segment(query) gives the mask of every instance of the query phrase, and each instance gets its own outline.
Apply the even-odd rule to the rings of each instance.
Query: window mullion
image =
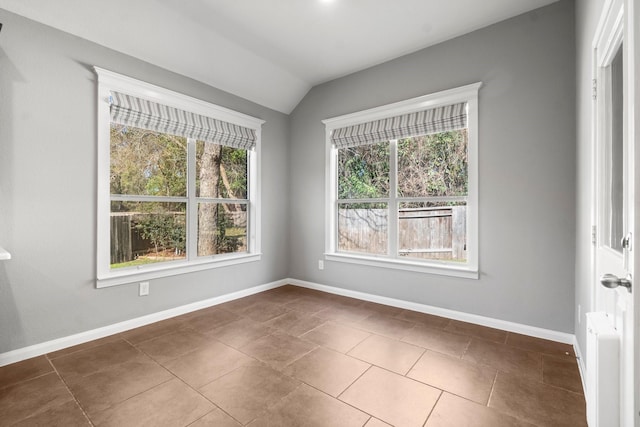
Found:
[[[390,143],[389,176],[389,203],[388,207],[389,211],[389,256],[394,258],[397,257],[398,251],[398,212],[397,189],[397,170],[398,166],[397,157],[397,140],[391,140]]]
[[[197,221],[198,217],[198,208],[196,196],[196,140],[192,139],[188,139],[187,144],[187,154],[188,158],[187,165],[187,176],[188,180],[187,191],[188,198],[187,205],[187,260],[193,260],[197,258],[197,241],[198,225]]]

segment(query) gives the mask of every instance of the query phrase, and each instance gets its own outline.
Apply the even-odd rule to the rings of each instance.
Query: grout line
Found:
[[[290,366],[303,358],[319,348],[320,348],[320,346],[314,343],[309,343],[314,345],[314,348],[297,357],[285,365],[282,369],[284,369]],[[275,369],[279,372],[281,370]]]
[[[82,412],[85,418],[91,426],[96,426],[88,415],[84,408],[80,403],[75,395],[70,388],[67,383],[64,379],[60,374],[57,369],[47,355],[44,355],[49,363],[57,376],[62,383],[65,387],[78,407]]]
[[[507,331],[505,332],[507,332],[504,340],[503,344],[508,345],[509,338],[512,333],[513,332]]]
[[[493,379],[489,395],[485,406],[488,407],[494,392],[495,386],[497,379],[498,373],[500,372],[497,368]]]
[[[469,349],[474,338],[472,337],[470,337],[470,338],[466,345],[464,350],[463,351],[461,357],[460,355],[460,360],[464,360],[464,358],[469,350]]]
[[[186,325],[188,329],[206,337],[209,342],[216,342],[235,350],[263,366],[270,368],[282,375],[293,379],[300,383],[293,390],[270,405],[266,406],[254,420],[263,416],[271,409],[288,397],[294,392],[300,388],[303,384],[322,393],[330,398],[347,405],[370,417],[365,423],[369,422],[375,416],[340,399],[341,396],[375,366],[379,369],[398,375],[415,382],[426,385],[435,389],[439,389],[440,393],[423,424],[425,425],[443,396],[445,391],[427,383],[408,377],[408,374],[428,351],[443,355],[450,357],[455,357],[448,354],[406,342],[396,338],[390,337],[366,329],[362,329],[356,324],[364,322],[366,318],[362,319],[357,322],[336,320],[332,318],[321,318],[325,322],[304,333],[306,334],[323,326],[330,322],[345,327],[366,332],[368,335],[360,340],[359,342],[343,353],[307,340],[299,336],[289,335],[293,337],[313,345],[315,347],[291,361],[286,365],[280,368],[275,367],[235,347],[220,341],[216,338],[208,335],[192,328]],[[357,360],[361,360],[370,365],[363,372],[348,385],[335,397],[316,387],[290,375],[283,372],[286,368],[319,348],[338,353]],[[416,346],[422,350],[420,355],[405,374],[399,374],[388,369],[358,358],[348,354],[352,350],[368,339],[377,336]],[[539,378],[539,383],[567,392],[583,396],[581,393],[570,390],[563,387],[545,383],[544,380],[544,353],[532,350],[524,349],[507,344],[510,332],[507,331],[504,342],[500,343],[495,341],[488,340],[465,333],[446,331],[445,327],[454,321],[450,319],[447,324],[441,328],[437,328],[417,323],[413,321],[402,319],[397,319],[393,316],[389,316],[377,313],[386,318],[405,321],[413,324],[411,330],[418,326],[425,327],[430,329],[444,331],[448,333],[467,337],[469,339],[459,359],[463,360],[464,356],[468,353],[473,340],[486,341],[493,343],[498,346],[512,348],[529,353],[537,353],[541,360]],[[225,414],[238,421],[194,387],[187,383],[155,359],[137,346],[150,341],[180,331],[184,325],[179,328],[134,344],[130,342],[119,333],[119,339],[133,347],[141,354],[145,355],[154,363],[162,368],[169,373],[170,378],[128,398],[108,407],[112,408],[154,388],[162,385],[174,379],[179,380],[189,388],[208,401]],[[49,355],[45,354],[46,359],[49,363],[58,377],[62,382],[90,424],[94,425],[72,391],[54,366],[52,361],[57,359],[51,359]],[[494,392],[498,374],[501,373],[509,376],[513,374],[503,372],[498,369],[492,368],[496,369],[487,402],[485,406],[488,407]],[[239,319],[247,319],[258,324],[263,326],[272,319],[265,321],[260,321],[254,320],[243,314],[236,313],[227,309],[225,310],[240,316]],[[200,387],[200,389],[215,381],[226,376],[247,365],[248,364],[242,364],[223,375]],[[205,347],[202,345],[170,360],[185,356]],[[85,350],[93,349],[100,346],[92,346],[86,349],[81,349],[58,357],[67,356]],[[285,331],[274,331],[260,338],[272,336],[275,332],[279,332],[288,335]],[[30,379],[40,378],[53,372],[48,372]],[[198,419],[201,419],[215,410],[214,408]],[[288,309],[288,312],[305,313],[292,309]],[[479,366],[491,366],[480,363],[470,362]],[[273,301],[273,303],[288,308],[282,303]],[[475,403],[479,403],[461,396],[459,397]],[[250,344],[254,340],[242,345],[243,348]],[[314,317],[317,313],[308,315]],[[453,395],[457,396],[457,394],[448,392]],[[110,344],[105,342],[103,345]],[[556,357],[554,354],[549,356]],[[205,310],[208,308],[204,308],[200,310]],[[110,365],[115,366],[120,364]]]
[[[408,375],[411,371],[422,358],[428,350],[428,349],[421,347],[417,347],[422,349],[422,351],[418,357],[408,370],[406,372],[403,376],[409,378],[409,379],[413,379],[414,378],[408,377]]]
[[[212,410],[208,412],[198,419],[189,424],[190,425],[194,424],[198,421],[202,419],[213,412],[217,409],[228,416],[232,419],[237,422],[241,425],[245,425],[222,408],[197,390],[195,390],[195,391],[208,401],[213,404],[215,408]]]
[[[51,355],[58,352],[65,350],[76,346],[72,346],[49,353],[44,354],[50,361],[56,360],[85,351],[98,348],[99,347],[114,343],[120,340],[127,342],[126,339],[123,338],[121,333],[117,333],[84,343],[76,345],[77,346],[82,346],[82,347],[68,353],[57,356],[52,358]],[[108,341],[93,345],[86,346],[90,343],[96,343],[107,339],[109,338],[114,338]]]
[[[364,331],[365,332],[369,334],[369,335],[361,339],[361,340],[351,347],[345,352],[343,354],[347,355],[353,350],[365,341],[371,337],[378,334],[376,334]]]
[[[375,365],[370,364],[370,366],[361,374],[348,385],[343,391],[338,394],[335,398],[345,403],[340,397],[354,384],[368,372]]]
[[[249,421],[245,424],[241,423],[238,419],[241,425],[248,425],[268,412],[274,407],[295,392],[303,385],[309,385],[294,378],[299,383],[295,388],[285,395],[271,404],[266,406],[258,415]],[[279,371],[280,374],[285,375]],[[275,368],[270,368],[273,369]],[[294,377],[289,377],[292,378]]]
[[[425,426],[436,407],[444,393],[445,393],[444,390],[440,390],[440,393],[429,413],[426,418],[423,424],[423,427]]]
[[[8,383],[7,385],[3,386],[0,387],[0,391],[13,387],[17,386],[30,381],[41,378],[45,376],[56,372],[53,369],[52,371],[48,371],[39,375],[38,375],[31,377],[26,378],[14,383]],[[21,362],[16,362],[19,363]]]

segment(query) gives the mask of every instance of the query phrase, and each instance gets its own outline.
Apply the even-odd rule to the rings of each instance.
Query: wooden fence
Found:
[[[121,213],[112,213],[110,217],[111,257],[111,264],[121,263],[131,261],[142,255],[149,253],[154,249],[153,243],[149,239],[144,239],[136,228],[135,225],[143,221],[147,217],[153,214],[136,212],[123,212]],[[225,212],[225,215],[229,221],[232,227],[237,227],[246,228],[247,217],[246,212],[238,210]],[[246,247],[245,239],[241,239],[240,250]],[[184,213],[169,213],[169,215],[180,215],[184,216]]]
[[[466,260],[466,206],[452,206],[447,207],[401,209],[399,212],[398,237],[399,252],[401,256],[426,259]],[[387,234],[387,209],[341,209],[339,213],[338,226],[339,233],[338,240],[338,249],[342,251],[371,253],[372,254],[386,254],[388,249]]]
[[[138,256],[150,252],[154,246],[151,241],[142,237],[135,225],[151,214],[132,212],[125,213],[112,213],[110,219],[111,249],[111,264],[126,262],[134,260]]]

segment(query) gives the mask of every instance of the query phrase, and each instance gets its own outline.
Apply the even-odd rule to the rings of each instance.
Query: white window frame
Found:
[[[478,249],[479,245],[478,194],[478,92],[483,83],[480,82],[358,112],[323,120],[326,129],[325,196],[325,260],[371,266],[473,279],[479,279]],[[467,240],[467,261],[464,263],[439,260],[410,260],[396,256],[395,252],[385,255],[338,252],[337,247],[337,151],[331,140],[331,135],[334,130],[363,123],[453,104],[467,102],[468,150]],[[395,251],[397,247],[398,233],[395,221],[390,218],[389,229],[389,239],[390,249]],[[395,160],[391,160],[390,184],[395,185],[396,179]],[[397,211],[392,211],[390,203],[390,215],[397,215]]]
[[[97,272],[96,288],[100,288],[198,271],[261,260],[260,189],[261,127],[264,121],[208,102],[97,67],[93,67],[98,77],[97,124]],[[194,222],[193,207],[187,222],[187,232],[189,244],[186,259],[162,263],[143,265],[134,268],[118,269],[110,269],[110,126],[111,120],[109,99],[112,91],[115,91],[234,124],[255,130],[256,136],[255,148],[248,151],[248,197],[247,252],[215,255],[198,257],[194,250],[197,231]],[[189,168],[195,168],[195,156],[194,141],[189,140]],[[195,192],[189,187],[187,203],[196,203]]]

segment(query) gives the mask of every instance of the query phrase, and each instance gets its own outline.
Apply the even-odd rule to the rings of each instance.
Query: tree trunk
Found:
[[[222,156],[222,146],[210,143],[204,143],[204,149],[201,160],[200,177],[200,197],[213,198],[219,197],[219,185],[221,177],[220,171]],[[216,234],[217,227],[218,207],[218,203],[203,203],[199,205],[198,222],[198,255],[201,256],[216,254],[218,245]]]
[[[222,182],[227,192],[227,196],[231,199],[235,199],[236,197],[231,188],[224,166],[220,166],[220,173]],[[235,204],[224,205],[225,212],[239,211],[239,206]]]

